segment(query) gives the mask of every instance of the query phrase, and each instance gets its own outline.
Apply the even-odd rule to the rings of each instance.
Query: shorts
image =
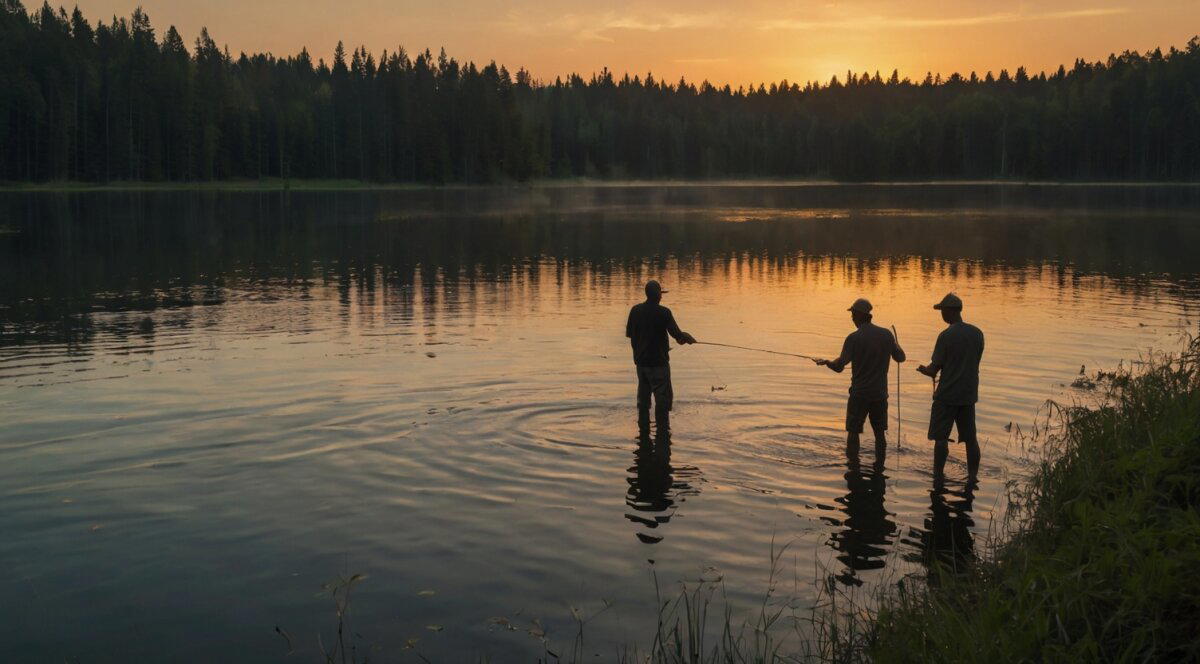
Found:
[[[964,405],[953,405],[934,400],[932,404],[928,434],[929,440],[946,440],[950,439],[951,427],[957,428],[958,442],[977,441],[977,435],[974,404]]]
[[[638,381],[637,400],[638,409],[649,410],[652,394],[657,412],[668,412],[672,410],[673,400],[673,390],[669,366],[651,367],[637,366]]]
[[[886,431],[888,427],[888,402],[886,398],[879,400],[868,400],[862,397],[851,395],[847,401],[846,422],[846,431],[850,433],[862,433],[863,425],[868,416],[873,430]]]

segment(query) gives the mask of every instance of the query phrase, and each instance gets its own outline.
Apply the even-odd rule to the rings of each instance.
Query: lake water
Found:
[[[353,628],[392,659],[526,661],[543,653],[542,628],[555,652],[571,647],[573,606],[587,616],[612,606],[588,625],[587,649],[610,659],[616,644],[644,643],[655,628],[654,571],[667,595],[682,581],[721,574],[734,615],[746,616],[765,588],[772,546],[790,545],[780,564],[797,606],[815,600],[819,582],[862,593],[952,547],[969,557],[1003,507],[1004,484],[1036,458],[1014,435],[1029,430],[1043,401],[1090,398],[1068,386],[1081,372],[1111,368],[1152,348],[1175,348],[1200,319],[1200,189],[1188,187],[884,186],[714,186],[453,189],[335,193],[146,193],[0,194],[0,561],[0,641],[10,661],[318,661],[317,634],[332,637],[333,604],[321,585],[341,575],[366,574],[353,600]],[[911,361],[901,371],[900,422],[882,470],[865,442],[861,465],[848,465],[842,430],[848,374],[837,375],[799,359],[706,346],[673,351],[676,402],[670,451],[639,449],[634,400],[635,376],[622,324],[649,277],[671,289],[664,302],[699,340],[834,357],[852,328],[846,309],[857,296],[873,300],[877,323],[896,326]],[[978,418],[984,457],[978,490],[966,491],[962,448],[952,445],[948,492],[931,492],[931,446],[924,436],[932,386],[913,369],[928,359],[941,322],[931,305],[952,289],[966,300],[965,317],[987,335]]]

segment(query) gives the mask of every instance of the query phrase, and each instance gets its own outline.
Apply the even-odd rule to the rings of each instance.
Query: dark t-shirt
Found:
[[[852,367],[852,376],[849,391],[851,395],[870,401],[884,400],[888,398],[888,387],[887,380],[890,363],[897,350],[895,339],[889,330],[867,322],[846,337],[839,360],[850,363]]]
[[[949,326],[938,336],[932,356],[932,364],[941,366],[940,377],[933,399],[949,405],[970,405],[978,402],[979,366],[984,348],[984,335],[978,328],[964,322],[958,322]]]
[[[668,366],[669,362],[667,333],[681,342],[682,333],[676,323],[670,310],[656,303],[642,302],[632,307],[627,321],[626,336],[630,338],[634,361],[637,366],[650,367]]]

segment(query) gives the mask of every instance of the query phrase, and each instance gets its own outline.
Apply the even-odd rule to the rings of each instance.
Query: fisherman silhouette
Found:
[[[934,441],[934,475],[937,479],[943,476],[952,426],[957,430],[958,440],[965,444],[969,478],[976,478],[980,460],[980,449],[978,444],[975,415],[975,405],[978,399],[979,367],[984,349],[984,335],[978,328],[962,321],[963,302],[955,293],[949,293],[933,308],[940,311],[943,319],[949,326],[938,335],[930,364],[918,366],[917,371],[932,378],[940,377],[933,395],[928,438]]]
[[[637,399],[639,426],[649,425],[649,410],[653,396],[656,428],[660,434],[670,430],[669,415],[673,405],[673,390],[670,371],[668,334],[681,344],[695,344],[695,338],[679,329],[670,310],[660,304],[662,296],[666,292],[657,281],[651,280],[645,284],[646,300],[632,307],[627,320],[626,335],[630,340],[638,378]]]
[[[886,451],[886,433],[888,426],[888,372],[891,361],[904,362],[907,356],[890,331],[872,323],[872,305],[867,299],[859,298],[849,308],[852,321],[857,329],[846,337],[840,356],[835,360],[818,359],[814,362],[839,374],[849,363],[853,368],[846,413],[847,448],[852,448],[857,457],[860,436],[865,420],[869,419],[874,434],[877,462],[881,464]]]

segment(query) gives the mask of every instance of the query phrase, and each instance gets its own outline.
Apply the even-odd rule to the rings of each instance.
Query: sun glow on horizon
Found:
[[[367,0],[293,2],[218,0],[200,4],[177,0],[79,0],[78,6],[91,21],[129,15],[140,4],[149,15],[159,37],[174,24],[190,45],[203,26],[234,54],[264,52],[287,57],[306,47],[313,57],[328,60],[339,39],[349,51],[361,44],[374,54],[404,46],[410,53],[445,48],[450,57],[482,66],[493,60],[513,71],[524,68],[544,82],[577,73],[585,78],[606,68],[618,76],[651,73],[659,80],[703,81],[734,87],[782,81],[824,83],[849,71],[892,73],[919,81],[927,73],[987,73],[1024,66],[1032,73],[1070,66],[1078,57],[1092,62],[1123,51],[1183,48],[1200,27],[1200,4],[1186,0],[1147,0],[1136,5],[1108,0],[1065,0],[1039,6],[1022,3],[1008,9],[972,0],[950,8],[932,0],[901,3],[881,0],[785,3],[750,0],[734,10],[714,0],[660,2],[653,5],[625,2],[594,9],[559,0],[519,3],[505,11],[478,0],[458,0],[392,10]]]

